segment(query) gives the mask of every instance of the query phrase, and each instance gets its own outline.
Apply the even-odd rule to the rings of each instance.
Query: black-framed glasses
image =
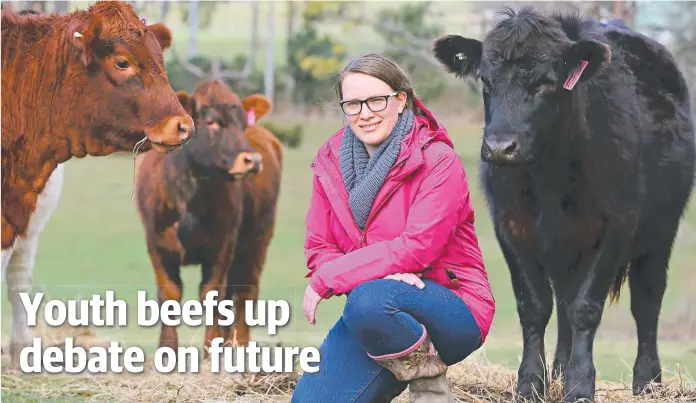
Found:
[[[380,96],[376,96],[363,100],[352,100],[340,102],[340,105],[345,115],[349,116],[353,116],[361,113],[363,104],[366,104],[369,110],[373,112],[379,112],[387,108],[389,97],[394,96],[400,93],[400,91],[396,91],[390,94]]]

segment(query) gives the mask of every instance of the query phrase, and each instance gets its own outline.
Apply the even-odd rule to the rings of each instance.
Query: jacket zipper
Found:
[[[386,201],[390,199],[393,194],[400,188],[403,183],[400,181],[390,192],[382,201],[368,216],[366,222],[365,229],[362,233],[361,238],[361,246],[363,246],[365,236],[368,227],[371,222],[371,218],[373,218],[381,209],[386,202]],[[403,164],[406,159],[410,157],[409,153],[403,160],[398,162],[397,164]],[[391,178],[388,177],[385,181],[385,183],[393,179],[394,176],[397,176],[397,174],[393,174]],[[410,174],[415,169],[413,169],[405,174]]]
[[[360,244],[361,247],[364,246],[364,243],[368,227],[371,222],[371,218],[373,218],[386,202],[394,193],[397,190],[401,187],[402,183],[400,181],[382,201],[377,207],[370,212],[366,221],[365,225],[365,229],[361,231]],[[388,183],[388,181],[392,180],[395,175],[397,174],[393,174],[391,178],[386,178],[384,184]],[[402,161],[398,161],[397,164],[403,164],[408,157],[407,155]]]

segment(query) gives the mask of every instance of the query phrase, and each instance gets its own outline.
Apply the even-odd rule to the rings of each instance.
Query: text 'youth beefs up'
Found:
[[[51,373],[80,373],[86,370],[91,373],[120,372],[139,373],[144,370],[145,354],[140,347],[124,347],[118,342],[111,342],[109,347],[94,346],[87,349],[74,345],[73,337],[65,339],[65,348],[53,347],[43,348],[41,338],[34,338],[32,345],[24,348],[20,354],[20,367],[24,373],[36,373],[45,371]],[[223,346],[224,340],[220,337],[213,339],[209,350],[211,372],[278,372],[289,373],[294,372],[295,357],[299,356],[300,367],[305,372],[316,372],[320,359],[319,350],[314,347],[260,347],[254,342],[249,342],[248,346]],[[113,291],[108,291],[105,298],[94,294],[90,300],[71,301],[50,300],[41,309],[44,293],[38,293],[31,297],[26,293],[19,293],[24,308],[27,313],[27,322],[30,327],[35,327],[40,310],[48,326],[93,326],[98,327],[127,326],[128,310],[126,302],[115,298]],[[234,303],[230,300],[217,301],[217,291],[210,291],[203,301],[191,300],[181,304],[176,301],[167,301],[160,305],[156,300],[147,299],[146,291],[139,291],[137,298],[137,322],[139,326],[150,327],[162,324],[178,327],[181,323],[192,327],[220,325],[231,326],[235,323]],[[246,301],[244,320],[251,327],[266,327],[269,335],[276,335],[278,328],[287,324],[290,317],[290,305],[284,300]],[[199,372],[201,354],[196,347],[180,347],[175,350],[170,347],[164,346],[157,349],[154,355],[154,368],[160,373],[181,372]]]

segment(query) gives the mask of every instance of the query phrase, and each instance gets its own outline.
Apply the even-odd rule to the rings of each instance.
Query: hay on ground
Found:
[[[7,349],[3,348],[1,392],[31,396],[41,401],[52,400],[60,401],[72,397],[84,398],[88,402],[191,402],[284,403],[289,402],[300,373],[284,374],[241,374],[211,373],[208,361],[202,361],[199,374],[162,374],[152,370],[152,357],[148,356],[145,372],[140,374],[114,374],[48,375],[22,374],[19,370],[8,367]],[[511,402],[516,388],[516,371],[484,363],[475,356],[451,367],[448,372],[448,379],[457,402],[488,403]],[[677,403],[696,402],[696,382],[677,373],[673,376],[663,376],[663,384],[655,387],[654,393],[644,396],[633,396],[630,384],[603,382],[597,382],[596,402],[609,403]],[[76,344],[87,348],[93,345],[108,346],[111,341],[99,337],[90,329],[52,329],[40,333],[45,346],[62,345],[66,337],[74,337]],[[562,397],[562,384],[557,381],[550,385],[546,403],[560,402]],[[399,403],[408,403],[408,389],[394,402]]]

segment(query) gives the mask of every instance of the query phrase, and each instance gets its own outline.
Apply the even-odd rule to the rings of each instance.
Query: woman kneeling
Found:
[[[320,301],[336,295],[348,295],[342,316],[330,331],[320,349],[321,359],[319,372],[304,374],[295,389],[292,402],[389,402],[409,386],[411,402],[453,402],[445,376],[447,367],[463,360],[483,344],[493,319],[495,306],[474,228],[474,216],[465,172],[446,130],[422,104],[403,70],[386,57],[370,54],[354,60],[341,72],[337,85],[340,105],[347,118],[347,125],[327,140],[312,162],[313,190],[307,217],[305,250],[310,281],[304,296],[304,311],[310,323],[315,324],[315,312]]]

